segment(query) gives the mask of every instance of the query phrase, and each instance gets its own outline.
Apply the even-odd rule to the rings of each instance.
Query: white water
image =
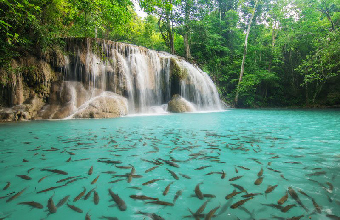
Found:
[[[197,67],[180,58],[164,52],[159,52],[136,46],[122,43],[116,43],[109,41],[98,41],[91,47],[101,48],[101,55],[93,53],[90,45],[91,43],[88,39],[87,44],[87,51],[85,52],[79,48],[72,52],[77,56],[67,57],[68,63],[65,67],[65,80],[72,81],[81,81],[88,91],[98,89],[102,91],[111,91],[128,99],[128,104],[129,114],[162,114],[167,112],[165,106],[170,100],[172,95],[178,93],[186,100],[192,104],[193,108],[197,111],[217,111],[222,109],[217,90],[209,76]],[[178,81],[171,79],[171,73],[170,62],[176,62],[180,69],[186,73],[186,77]],[[93,100],[93,96],[98,94],[91,92],[89,93],[93,95],[89,99]],[[74,112],[80,111],[76,108]]]

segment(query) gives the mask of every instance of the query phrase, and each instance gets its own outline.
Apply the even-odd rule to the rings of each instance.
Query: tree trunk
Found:
[[[238,83],[236,92],[235,101],[235,106],[239,105],[238,104],[239,88],[239,87],[243,77],[244,71],[244,65],[247,52],[248,36],[249,38],[250,28],[252,23],[256,10],[258,2],[258,0],[256,0],[255,5],[253,9],[253,11],[248,25],[245,39],[244,48],[243,57],[242,61],[240,74]]]

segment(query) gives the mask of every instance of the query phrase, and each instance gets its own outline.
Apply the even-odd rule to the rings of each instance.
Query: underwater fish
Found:
[[[216,198],[216,195],[210,194],[203,194],[204,198]]]
[[[68,195],[63,198],[58,202],[56,207],[58,208],[62,206],[65,202],[67,202],[70,196],[71,195]]]
[[[288,205],[284,207],[281,208],[281,212],[285,212],[284,213],[288,212],[291,208],[297,206],[294,204],[290,205]]]
[[[12,184],[9,182],[7,182],[6,186],[2,189],[5,190],[8,188],[10,188],[8,187]]]
[[[205,220],[211,220],[216,211],[220,208],[220,205],[216,207],[209,211],[206,215],[204,219]]]
[[[116,194],[112,191],[110,190],[112,189],[109,189],[109,193],[116,204],[117,204],[120,211],[124,211],[127,209],[126,202],[125,204],[124,200],[121,199],[118,194]]]
[[[179,180],[179,178],[176,173],[172,171],[167,168],[166,168],[168,172],[172,175],[174,179]]]
[[[92,165],[88,172],[88,175],[92,175],[93,171],[93,167]]]
[[[238,167],[243,169],[246,170],[250,170],[250,169],[243,166],[238,166]]]
[[[174,182],[172,182],[168,184],[163,192],[163,196],[167,195],[168,191],[169,193],[170,187]]]
[[[192,178],[187,175],[183,174],[180,173],[181,176],[187,179],[191,179]]]
[[[114,217],[103,216],[99,217],[99,219],[103,219],[112,220],[119,220],[117,219],[119,218],[115,217]]]
[[[67,203],[67,206],[73,210],[79,213],[83,213],[83,210],[73,205],[71,205]]]
[[[319,213],[321,213],[321,208],[312,197],[313,206],[314,206],[316,211]]]
[[[288,197],[288,192],[286,192],[286,193],[283,197],[279,199],[277,203],[279,204],[277,205],[281,205],[287,201]]]
[[[99,175],[90,183],[92,184],[96,183],[100,175]]]
[[[237,208],[242,205],[246,202],[252,199],[253,199],[253,197],[249,197],[251,198],[244,199],[237,202],[231,205],[230,208],[234,209]]]
[[[306,174],[306,176],[317,176],[324,175],[327,173],[324,171],[318,171],[320,172],[315,172],[310,174]]]
[[[308,210],[302,203],[297,194],[292,187],[289,187],[288,190],[289,193],[292,198],[302,207],[308,212]]]
[[[91,218],[91,215],[89,215],[89,211],[88,213],[87,211],[85,218],[85,220],[91,220],[90,216]]]
[[[261,170],[258,172],[257,176],[258,174],[258,177],[261,177],[263,175],[263,171],[264,171],[262,167],[261,166]]]
[[[211,167],[211,165],[207,166],[203,166],[195,169],[193,170],[202,170],[206,168]]]
[[[32,178],[27,175],[15,175],[23,179],[27,180],[31,180]]]
[[[21,202],[17,204],[20,205],[28,205],[34,208],[42,209],[43,207],[43,205],[37,202],[31,201],[29,202]]]
[[[303,215],[299,215],[301,216],[296,216],[291,218],[287,218],[287,220],[299,220],[303,217],[305,216]]]
[[[157,200],[152,201],[146,202],[148,204],[154,204],[166,206],[174,206],[174,204],[169,202]]]
[[[173,201],[174,204],[178,198],[182,195],[182,190],[178,190],[175,195]]]
[[[257,179],[256,180],[254,183],[256,185],[260,185],[262,182],[264,178],[265,177],[260,177]]]
[[[266,190],[265,193],[267,194],[272,192],[278,185],[271,186],[269,185]]]
[[[53,198],[54,194],[49,198],[47,206],[50,213],[53,214],[51,213],[55,213],[57,212],[57,208],[54,203]]]
[[[83,186],[84,189],[79,195],[74,198],[73,202],[75,202],[82,198],[85,194],[86,190],[85,186],[84,188]]]
[[[171,161],[167,160],[162,160],[169,165],[174,167],[179,168],[179,165]]]
[[[243,195],[240,197],[246,198],[253,197],[258,195],[262,195],[262,193],[250,193]]]
[[[195,188],[195,190],[194,190],[197,197],[202,200],[204,199],[204,196],[199,187],[200,184],[202,184],[202,183],[198,183]]]
[[[231,183],[231,185],[238,189],[242,192],[247,192],[244,187],[241,186],[236,184]]]
[[[97,205],[98,205],[99,201],[99,196],[97,192],[98,191],[94,191],[94,204]]]
[[[6,200],[6,204],[7,203],[19,197],[27,188],[28,187],[25,188],[19,192],[15,194],[15,195],[10,198]]]
[[[239,179],[243,177],[243,175],[241,176],[237,176],[230,179],[228,180],[230,181],[234,181]]]
[[[153,167],[152,167],[146,170],[145,173],[147,173],[159,167],[160,166],[155,166]]]
[[[34,169],[36,168],[31,168],[26,172],[28,173]]]
[[[148,181],[142,184],[143,185],[148,185],[161,180],[165,180],[163,179],[155,179]]]
[[[289,180],[285,178],[283,174],[282,174],[279,176],[283,178],[283,179],[288,181]]]
[[[243,193],[241,192],[237,192],[235,189],[232,193],[228,194],[225,198],[227,200],[237,195],[238,194]]]
[[[68,157],[70,158],[66,160],[66,162],[70,162],[71,161],[71,157]]]
[[[93,189],[92,189],[85,195],[84,200],[86,200],[90,197],[92,193],[96,188],[95,186]]]
[[[51,169],[43,168],[45,169],[41,169],[41,171],[47,171],[59,174],[64,175],[68,175],[68,173],[64,171],[56,169]]]
[[[37,192],[37,194],[50,191],[52,190],[66,186],[66,184],[60,186],[50,187],[48,188]]]
[[[226,176],[226,172],[225,174],[224,170],[222,170],[221,179],[224,179]]]
[[[137,211],[136,214],[141,214],[146,216],[152,219],[153,220],[165,220],[165,219],[158,215],[154,213],[147,213],[139,211]]]
[[[74,176],[62,179],[57,181],[56,183],[64,182],[65,181],[75,178],[79,177],[80,175],[76,176]]]
[[[160,200],[157,198],[149,197],[144,195],[130,195],[130,198],[138,200]]]

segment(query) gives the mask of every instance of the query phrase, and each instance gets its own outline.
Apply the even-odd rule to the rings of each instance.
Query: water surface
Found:
[[[84,219],[87,212],[93,220],[104,216],[122,219],[144,219],[145,215],[136,212],[156,213],[166,219],[179,219],[190,214],[189,209],[194,213],[205,201],[209,200],[203,213],[207,214],[212,209],[219,206],[213,219],[282,219],[303,215],[303,219],[327,219],[334,215],[340,216],[339,176],[340,160],[340,111],[334,110],[230,110],[225,112],[185,114],[174,114],[157,116],[129,117],[113,119],[84,120],[40,121],[0,124],[0,165],[1,171],[0,188],[0,216],[9,219]],[[78,213],[68,207],[66,203],[58,209],[56,213],[48,215],[47,203],[51,196],[55,204],[69,194],[68,203],[82,209],[83,213]],[[273,207],[285,194],[290,186],[295,191],[305,209],[290,196],[282,206],[296,205],[286,212],[282,212],[279,207]],[[175,204],[171,207],[148,203],[152,200],[133,200],[129,195],[144,195]],[[94,188],[99,197],[99,203],[95,206],[93,192],[87,200],[72,201],[82,192],[85,186],[87,192]],[[119,195],[125,202],[127,207],[126,211],[120,211],[110,196],[108,188]],[[233,210],[231,206],[244,198],[247,193],[260,193]],[[41,203],[45,208],[39,210],[19,203],[33,201]],[[195,187],[200,183],[199,188],[206,197],[200,200],[195,193]],[[62,170],[69,174],[64,175],[43,170],[44,168]],[[129,184],[128,179],[132,165],[136,171]],[[13,195],[27,188],[19,197],[7,202]],[[254,185],[262,168],[262,183]],[[235,190],[240,193],[227,200],[225,197]],[[321,214],[316,211],[312,199],[320,206]],[[32,180],[22,179],[16,175],[28,175]],[[266,193],[268,186],[277,186],[272,192]],[[162,179],[151,184],[141,185],[153,179]],[[182,194],[173,202],[176,192],[181,190]],[[170,189],[164,197],[163,192],[171,182]],[[59,187],[49,191],[37,193],[51,187]],[[155,166],[159,166],[146,174],[145,171]],[[12,183],[6,190],[2,190],[8,182]],[[178,180],[168,171],[171,170],[178,176]],[[69,177],[76,177],[62,182],[56,182]],[[87,174],[92,165],[93,174]],[[117,165],[104,161],[117,161]],[[243,187],[244,191],[240,190],[236,185]],[[114,175],[106,171],[115,171]],[[239,179],[230,181],[240,175]],[[166,162],[172,161],[174,166]],[[97,176],[97,181],[91,184]]]

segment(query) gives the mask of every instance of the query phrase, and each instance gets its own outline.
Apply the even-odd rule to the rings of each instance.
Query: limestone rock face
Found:
[[[175,94],[172,98],[168,104],[168,111],[174,113],[192,112],[196,111],[194,105],[179,95],[177,94]]]
[[[83,106],[81,106],[79,111],[72,116],[75,118],[114,118],[126,115],[128,112],[128,108],[127,99],[123,97],[113,93],[109,92],[105,92],[104,95],[99,96],[95,98],[88,103]]]

